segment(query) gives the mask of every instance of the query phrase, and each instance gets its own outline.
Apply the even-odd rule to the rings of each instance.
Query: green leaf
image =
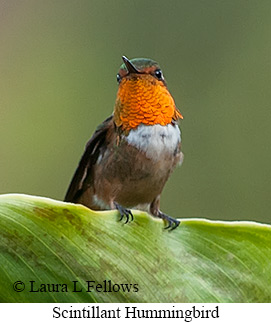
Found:
[[[22,195],[9,194],[0,196],[0,281],[0,302],[7,302],[271,302],[271,226],[249,222],[216,222],[200,219],[184,219],[178,228],[170,233],[163,229],[163,222],[139,211],[134,211],[135,218],[133,222],[126,224],[118,221],[120,215],[115,211],[94,212],[83,206],[65,203],[45,198]],[[46,291],[43,284],[50,284],[51,291],[53,284],[62,284],[58,292]],[[13,284],[18,281],[23,282],[25,289],[17,293],[13,288],[22,288],[22,284]],[[74,292],[73,281],[77,281],[77,290],[83,289],[79,292]],[[92,286],[87,293],[88,284],[98,286],[96,291]],[[32,292],[30,281],[34,281],[32,288]],[[86,283],[93,280],[96,283]]]

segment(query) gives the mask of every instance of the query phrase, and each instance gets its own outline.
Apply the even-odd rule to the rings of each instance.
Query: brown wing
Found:
[[[76,203],[77,201],[87,188],[91,185],[92,169],[96,162],[101,150],[104,146],[108,130],[112,127],[113,120],[113,116],[110,116],[99,126],[91,138],[88,142],[86,146],[85,151],[81,159],[74,175],[67,191],[64,201]]]

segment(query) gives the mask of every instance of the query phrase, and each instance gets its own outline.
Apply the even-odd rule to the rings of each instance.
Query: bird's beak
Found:
[[[122,56],[122,58],[126,67],[128,71],[128,73],[135,73],[139,74],[140,73],[136,68],[126,56]]]

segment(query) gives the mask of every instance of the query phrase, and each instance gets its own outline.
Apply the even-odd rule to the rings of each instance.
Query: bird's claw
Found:
[[[159,217],[165,221],[168,225],[164,227],[164,231],[165,230],[171,231],[175,229],[179,226],[180,222],[180,221],[174,218],[172,218],[169,216],[161,212],[159,212],[158,217]]]
[[[115,202],[114,203],[114,204],[116,208],[119,212],[120,213],[120,217],[119,221],[123,221],[122,220],[124,217],[125,215],[126,219],[125,224],[134,220],[133,214],[132,214],[131,210],[125,208],[119,204]]]

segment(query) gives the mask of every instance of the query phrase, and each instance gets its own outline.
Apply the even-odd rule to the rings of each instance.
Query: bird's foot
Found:
[[[167,230],[171,231],[175,229],[179,226],[180,222],[180,221],[165,214],[160,211],[158,211],[160,212],[156,215],[160,218],[164,220],[167,224],[168,225],[164,227],[165,230],[169,229]]]
[[[132,213],[131,210],[125,208],[119,204],[115,202],[114,203],[114,204],[116,208],[119,212],[121,216],[119,221],[121,221],[125,216],[126,218],[125,224],[129,222],[133,221],[134,218]]]

